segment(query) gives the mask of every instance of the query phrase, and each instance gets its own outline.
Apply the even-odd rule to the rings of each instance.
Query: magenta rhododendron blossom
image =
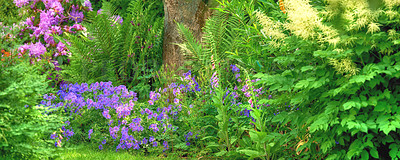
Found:
[[[40,41],[34,44],[31,44],[29,47],[30,51],[29,53],[30,57],[39,57],[39,56],[44,54],[46,52],[46,48]]]
[[[92,8],[91,2],[89,0],[85,0],[84,2],[84,6],[88,8],[89,12],[90,11],[94,10]]]
[[[73,5],[72,8],[72,9],[70,13],[70,18],[68,19],[75,21],[77,23],[83,22],[82,21],[84,17],[83,12],[79,12],[79,10],[77,9],[79,9],[77,5]]]
[[[17,7],[21,7],[26,5],[31,1],[29,0],[14,0],[13,2],[15,3]]]

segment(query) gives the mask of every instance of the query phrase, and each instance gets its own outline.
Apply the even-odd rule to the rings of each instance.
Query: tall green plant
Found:
[[[109,3],[104,3],[103,10],[98,16],[96,12],[89,13],[89,23],[84,24],[87,28],[87,33],[77,36],[67,35],[68,40],[71,44],[70,50],[73,53],[71,59],[71,66],[64,67],[63,74],[67,81],[78,82],[112,81],[117,84],[124,84],[129,88],[139,92],[141,97],[147,96],[150,89],[154,71],[158,70],[161,65],[161,50],[162,46],[160,37],[162,37],[161,33],[163,23],[162,18],[151,12],[152,8],[152,4],[144,3],[140,1],[132,1],[129,6],[128,10],[130,14],[124,20],[115,14],[115,8]],[[150,5],[146,8],[145,9],[145,5]]]

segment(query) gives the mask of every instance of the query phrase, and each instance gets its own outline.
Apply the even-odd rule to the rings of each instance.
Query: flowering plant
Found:
[[[79,31],[87,30],[80,24],[83,21],[85,12],[92,11],[90,0],[85,0],[84,3],[77,3],[76,1],[64,0],[14,0],[15,5],[20,8],[27,9],[33,16],[29,17],[23,22],[21,31],[18,35],[18,37],[24,37],[29,39],[24,39],[23,44],[17,49],[20,54],[28,53],[31,58],[31,63],[41,62],[38,64],[43,67],[43,72],[49,72],[49,79],[51,79],[58,84],[60,80],[55,78],[57,73],[55,72],[60,70],[59,66],[63,64],[67,64],[69,60],[68,58],[69,54],[65,43],[59,41],[54,38],[54,35],[61,35],[64,33],[71,33],[75,34]]]

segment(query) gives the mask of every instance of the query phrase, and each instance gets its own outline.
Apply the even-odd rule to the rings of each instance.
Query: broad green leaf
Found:
[[[360,126],[360,130],[363,132],[368,133],[368,128],[366,124],[365,123],[361,123]]]
[[[377,105],[375,106],[374,111],[380,112],[385,111],[386,108],[388,108],[388,106],[387,102],[383,101],[379,101]]]
[[[379,159],[379,155],[377,150],[375,149],[377,148],[372,148],[371,150],[370,148],[370,153],[373,158]]]
[[[301,68],[301,71],[304,72],[310,70],[311,70],[315,67],[311,66],[305,66]]]
[[[242,149],[244,150],[239,150],[239,152],[243,153],[251,157],[256,157],[261,156],[264,154],[262,153],[257,151],[246,149]]]
[[[369,153],[365,150],[363,150],[361,154],[361,159],[364,160],[368,160],[369,158]]]
[[[298,82],[295,86],[296,89],[300,89],[305,88],[309,85],[309,81],[307,80],[302,80]]]
[[[344,110],[347,110],[353,108],[351,107],[355,107],[355,102],[354,101],[351,101],[347,102],[343,104]]]

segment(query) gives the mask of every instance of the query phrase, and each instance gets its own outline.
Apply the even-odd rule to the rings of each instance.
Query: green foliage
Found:
[[[138,3],[138,1],[141,1],[146,3],[147,4],[154,4],[150,7],[151,6],[146,6],[146,8],[149,7],[151,11],[151,13],[155,14],[158,17],[162,17],[164,16],[163,7],[163,2],[160,0],[144,0],[146,1],[140,0],[106,0],[102,1],[95,1],[93,4],[94,11],[95,10],[100,9],[103,4],[100,2],[108,2],[114,6],[115,6],[115,10],[119,16],[120,15],[124,17],[124,18],[129,16],[129,6],[132,1],[135,1],[132,3]]]
[[[2,49],[9,52],[13,52],[14,53],[16,49],[28,39],[28,34],[22,35],[19,34],[23,28],[22,26],[23,22],[18,23],[20,24],[13,24],[8,26],[2,23],[0,23],[0,49]]]
[[[132,1],[127,9],[130,13],[120,26],[119,20],[115,20],[116,14],[113,12],[116,8],[109,3],[104,3],[103,7],[104,11],[99,15],[95,12],[88,13],[89,23],[84,24],[87,28],[87,33],[77,36],[67,34],[68,40],[72,44],[69,48],[72,53],[71,62],[70,66],[64,67],[62,73],[64,79],[73,82],[86,82],[90,83],[98,81],[111,81],[116,84],[124,84],[130,89],[140,93],[141,98],[147,96],[149,92],[154,73],[161,65],[162,36],[163,19],[158,17],[155,13],[151,13],[153,4],[144,3],[141,1]]]
[[[328,14],[321,14],[323,25],[329,26],[334,22],[340,22],[343,28],[335,30],[340,41],[333,43],[316,38],[306,39],[294,34],[287,34],[283,44],[279,48],[273,47],[262,48],[269,57],[266,61],[276,67],[264,73],[255,75],[261,79],[260,83],[268,86],[272,92],[279,93],[277,97],[266,101],[272,105],[282,106],[286,103],[300,108],[300,112],[282,111],[279,120],[282,124],[286,124],[292,129],[285,134],[289,143],[285,148],[295,151],[282,156],[294,156],[298,158],[316,159],[369,159],[370,157],[382,159],[399,158],[398,148],[400,143],[399,138],[400,134],[399,103],[400,92],[398,83],[400,74],[398,65],[400,58],[399,47],[396,43],[398,39],[397,24],[392,22],[399,19],[391,16],[386,11],[392,11],[398,13],[397,9],[381,6],[380,10],[381,14],[377,14],[376,20],[367,19],[368,25],[352,28],[360,24],[362,15],[352,21],[341,20],[342,16],[328,17],[329,14],[341,14],[336,12],[329,12],[336,6],[332,4],[320,4],[316,3],[314,7],[319,13],[328,12]],[[370,8],[363,8],[367,12],[375,12]],[[294,23],[290,17],[284,23]],[[273,40],[266,37],[265,42],[270,42]],[[378,23],[378,29],[374,28],[374,23]],[[300,114],[308,119],[299,118]],[[347,8],[343,8],[350,12],[355,12]]]
[[[0,22],[4,23],[4,25],[11,25],[20,21],[25,17],[20,15],[23,15],[21,14],[20,14],[19,10],[17,6],[13,3],[13,0],[0,0]]]
[[[38,68],[37,68],[30,65],[26,56],[13,62],[6,60],[0,62],[0,140],[0,151],[1,155],[8,155],[8,158],[25,159],[38,158],[40,159],[57,156],[54,152],[56,150],[53,143],[48,140],[50,135],[50,130],[54,130],[58,126],[59,118],[55,116],[49,116],[41,114],[42,109],[35,107],[42,95],[51,91],[48,87],[46,76],[38,74]]]

